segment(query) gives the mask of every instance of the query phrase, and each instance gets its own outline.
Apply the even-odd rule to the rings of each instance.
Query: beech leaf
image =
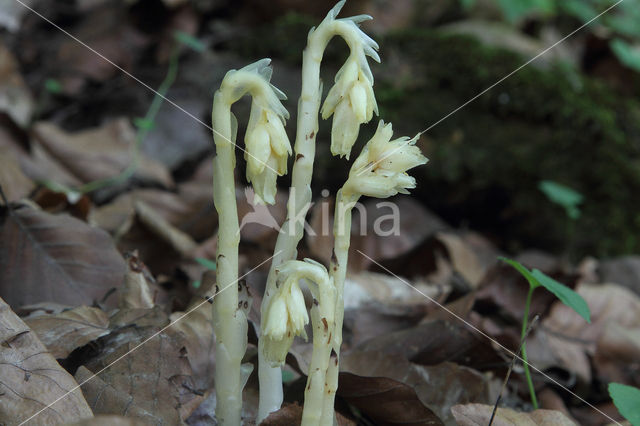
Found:
[[[89,305],[97,300],[101,300],[109,289],[120,286],[126,270],[124,260],[118,252],[108,234],[77,219],[66,215],[54,215],[38,210],[23,206],[11,210],[5,209],[0,211],[0,294],[12,307],[43,302],[52,302],[74,306],[79,305]]]

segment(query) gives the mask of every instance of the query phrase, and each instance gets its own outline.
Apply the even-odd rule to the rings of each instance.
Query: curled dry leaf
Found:
[[[99,127],[74,133],[69,133],[50,123],[44,122],[36,123],[33,128],[35,139],[61,165],[74,176],[84,183],[96,180],[114,177],[120,173],[130,165],[132,160],[132,148],[136,142],[136,133],[127,119],[121,118]],[[140,179],[161,184],[166,187],[173,187],[173,181],[169,172],[162,164],[141,155],[135,176]]]
[[[524,426],[577,426],[577,424],[570,419],[564,414],[558,411],[540,409],[529,413],[517,412],[507,408],[498,408],[493,423],[494,426],[511,426],[515,425]],[[493,406],[481,404],[466,404],[464,405],[455,405],[451,410],[459,426],[484,426],[488,424],[491,417]]]
[[[55,359],[64,359],[75,349],[85,345],[94,340],[109,333],[107,313],[97,308],[85,306],[80,307],[54,314],[36,314],[23,319],[27,324],[38,336]]]
[[[64,215],[54,215],[23,206],[15,209],[3,209],[0,213],[0,268],[3,272],[0,276],[0,294],[11,306],[18,306],[46,301],[67,304],[73,306],[91,304],[95,300],[101,300],[109,289],[119,287],[124,276],[125,264],[110,238],[104,231],[89,226],[80,220]]]
[[[4,301],[0,298],[0,424],[16,424],[29,418],[44,409],[35,421],[39,424],[54,424],[75,421],[92,416],[92,412],[73,378],[62,368],[30,329],[10,308]]]
[[[121,309],[149,309],[154,307],[155,293],[150,287],[149,281],[153,282],[153,277],[144,264],[138,257],[136,253],[126,254],[128,269],[123,285],[119,290],[119,300],[118,307]]]

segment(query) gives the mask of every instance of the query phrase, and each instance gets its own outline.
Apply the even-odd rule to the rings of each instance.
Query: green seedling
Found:
[[[526,379],[534,409],[538,409],[538,403],[528,363],[525,340],[528,327],[530,307],[534,290],[539,287],[543,287],[556,296],[560,301],[580,315],[583,319],[589,323],[591,322],[589,308],[585,300],[577,293],[568,287],[549,277],[537,269],[529,270],[517,261],[502,257],[498,259],[507,263],[518,271],[527,281],[529,285],[529,289],[526,300],[522,324],[521,338],[522,342],[522,357]]]

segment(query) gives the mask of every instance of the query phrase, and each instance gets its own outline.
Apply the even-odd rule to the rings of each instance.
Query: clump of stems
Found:
[[[417,137],[393,139],[391,125],[380,121],[376,132],[353,163],[347,181],[338,192],[334,217],[334,252],[329,269],[310,259],[297,261],[297,247],[303,235],[305,217],[311,204],[311,184],[319,114],[325,119],[332,117],[331,150],[333,155],[348,158],[357,139],[360,125],[369,121],[378,110],[373,90],[373,78],[366,56],[378,61],[377,44],[359,28],[359,23],[372,18],[366,15],[337,19],[344,0],[332,9],[318,27],[309,31],[307,48],[303,51],[302,86],[298,107],[294,165],[285,222],[280,229],[261,307],[261,334],[258,347],[260,394],[258,423],[280,408],[283,398],[281,367],[296,335],[306,338],[305,327],[311,318],[313,333],[313,350],[305,394],[302,425],[331,425],[334,421],[334,402],[338,381],[339,360],[344,312],[344,289],[350,240],[351,211],[361,196],[384,198],[409,191],[417,183],[406,171],[427,161],[415,144]],[[239,236],[234,179],[236,123],[230,105],[246,94],[252,95],[252,108],[245,139],[248,181],[253,185],[257,201],[269,203],[275,202],[277,176],[286,173],[287,157],[291,152],[284,128],[284,120],[289,116],[279,100],[285,95],[269,84],[271,72],[266,59],[236,71],[229,71],[214,97],[212,120],[217,153],[214,163],[214,199],[219,216],[217,268],[217,295],[214,301],[214,328],[216,335],[216,366],[217,420],[224,425],[239,425],[241,420],[243,376],[241,362],[247,346],[247,316],[238,295],[243,289],[234,290],[238,274],[238,252]],[[335,35],[345,40],[351,52],[338,73],[321,109],[320,65],[326,46]],[[308,314],[300,284],[301,280],[306,282],[313,296],[313,303]],[[234,286],[226,293],[224,285]]]

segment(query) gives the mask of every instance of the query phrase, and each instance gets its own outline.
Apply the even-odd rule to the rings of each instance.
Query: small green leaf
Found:
[[[498,257],[498,259],[503,261],[507,263],[517,270],[525,278],[526,278],[529,283],[530,287],[534,288],[534,289],[540,286],[540,284],[531,273],[528,269],[518,262],[504,257]]]
[[[577,219],[580,215],[580,211],[577,206],[583,201],[583,195],[569,187],[553,181],[547,180],[541,180],[538,186],[541,191],[545,194],[550,201],[564,208],[568,216],[572,219]]]
[[[620,414],[626,418],[633,426],[640,426],[640,389],[627,385],[616,383],[610,383],[608,386],[608,392]]]
[[[198,257],[194,259],[201,265],[210,270],[216,270],[217,266],[215,262],[205,258],[203,258]]]
[[[154,128],[155,124],[152,120],[149,120],[145,118],[141,118],[137,117],[133,119],[133,123],[138,129],[145,130],[151,130]]]
[[[51,78],[47,78],[44,84],[44,86],[46,91],[53,94],[60,94],[62,91],[62,85],[58,80]]]
[[[631,45],[622,39],[617,38],[610,41],[610,46],[613,52],[620,61],[624,65],[640,73],[640,47]]]
[[[517,261],[502,257],[497,258],[507,263],[520,272],[532,288],[536,288],[542,286],[552,293],[562,302],[566,305],[571,308],[588,322],[590,323],[590,310],[585,300],[578,294],[563,284],[558,282],[536,269],[530,271]]]
[[[182,31],[174,31],[174,38],[179,42],[192,49],[197,52],[202,52],[206,49],[206,45],[204,43],[193,36],[192,35]]]
[[[197,280],[192,283],[193,288],[198,289],[201,285],[201,281],[199,280]]]
[[[563,284],[549,277],[537,269],[533,269],[532,275],[537,282],[553,294],[566,305],[572,309],[582,317],[590,324],[590,310],[585,300],[577,293]]]

